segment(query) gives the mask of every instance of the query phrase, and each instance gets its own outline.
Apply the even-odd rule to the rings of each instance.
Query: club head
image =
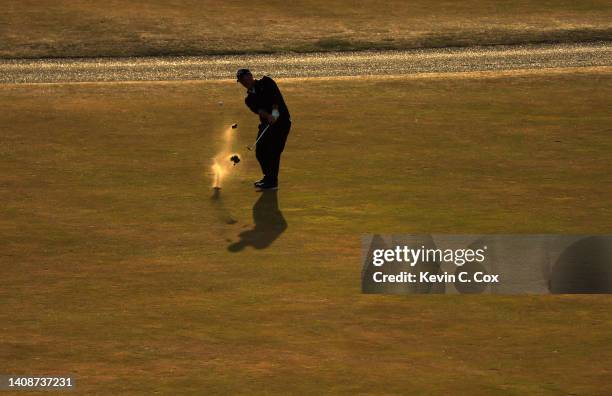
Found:
[[[239,124],[236,123],[232,124],[231,128],[234,129],[235,129],[239,126],[237,125]]]

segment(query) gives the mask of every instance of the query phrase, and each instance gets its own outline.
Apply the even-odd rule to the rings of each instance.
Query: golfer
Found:
[[[263,175],[262,179],[254,183],[255,187],[260,191],[278,189],[278,177],[281,157],[291,126],[291,121],[289,112],[282,95],[274,80],[266,75],[257,81],[248,69],[239,69],[236,75],[237,79],[247,90],[246,105],[252,112],[259,115],[260,121],[257,137],[261,139],[256,143],[256,157],[261,167]]]

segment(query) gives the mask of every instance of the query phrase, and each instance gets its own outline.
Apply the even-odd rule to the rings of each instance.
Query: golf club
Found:
[[[268,124],[263,130],[262,132],[256,140],[255,143],[251,146],[247,146],[247,148],[250,152],[256,146],[258,142],[263,136],[270,126],[270,124]]]

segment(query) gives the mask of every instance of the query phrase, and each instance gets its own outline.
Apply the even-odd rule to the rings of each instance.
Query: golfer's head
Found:
[[[236,74],[237,80],[240,83],[246,88],[248,89],[252,87],[254,83],[254,79],[252,74],[251,73],[248,69],[239,69]]]

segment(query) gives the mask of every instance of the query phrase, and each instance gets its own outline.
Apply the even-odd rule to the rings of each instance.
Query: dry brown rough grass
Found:
[[[524,0],[406,1],[400,0],[384,1],[309,0],[291,1],[270,0],[265,2],[194,0],[171,1],[159,0],[107,0],[66,0],[42,3],[36,0],[6,1],[0,12],[0,58],[110,56],[185,55],[224,53],[341,50],[372,48],[403,48],[597,40],[612,39],[612,13],[608,0],[558,0],[540,1]]]

